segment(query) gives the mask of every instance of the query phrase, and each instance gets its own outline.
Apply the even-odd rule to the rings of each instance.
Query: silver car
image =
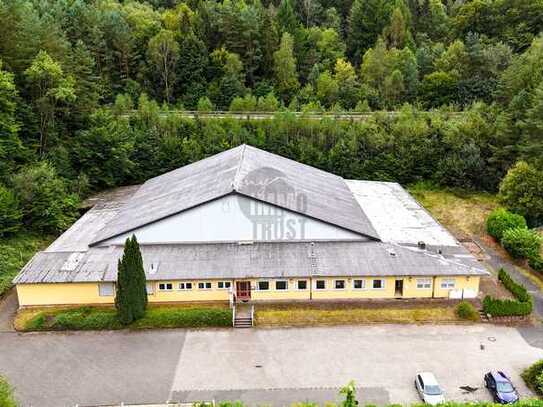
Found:
[[[427,404],[432,405],[436,405],[445,402],[444,394],[435,377],[432,373],[428,372],[421,372],[416,375],[415,382],[415,386],[422,400]]]

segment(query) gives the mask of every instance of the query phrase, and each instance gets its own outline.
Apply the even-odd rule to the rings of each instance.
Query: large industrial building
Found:
[[[351,180],[246,145],[242,145],[149,180],[127,197],[97,204],[45,250],[36,254],[15,279],[20,306],[79,304],[108,304],[114,302],[117,265],[126,238],[134,234],[140,243],[147,279],[149,302],[297,300],[334,300],[382,298],[472,298],[478,295],[480,277],[488,273],[459,242],[421,207],[409,193],[396,183]]]

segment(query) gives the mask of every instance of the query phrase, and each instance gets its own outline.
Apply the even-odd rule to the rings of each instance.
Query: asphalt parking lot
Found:
[[[55,407],[64,406],[90,406],[123,402],[155,403],[168,401],[239,400],[252,404],[290,405],[293,401],[311,400],[321,402],[337,400],[337,389],[352,380],[357,384],[360,402],[382,404],[396,402],[408,403],[418,401],[413,384],[415,372],[432,370],[445,390],[447,398],[459,401],[491,399],[481,383],[484,371],[498,367],[511,375],[523,397],[532,395],[518,376],[524,367],[543,357],[543,349],[531,346],[524,338],[535,344],[541,333],[480,324],[463,326],[453,325],[387,325],[278,329],[226,330],[171,330],[134,332],[36,333],[32,334],[0,333],[0,372],[9,377],[23,406]],[[465,384],[480,389],[467,395],[459,388]]]

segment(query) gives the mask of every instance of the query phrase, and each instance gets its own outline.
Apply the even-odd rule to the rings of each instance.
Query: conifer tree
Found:
[[[123,256],[118,262],[118,272],[115,303],[117,309],[119,320],[124,324],[128,324],[140,318],[144,315],[147,304],[146,279],[143,265],[143,261],[139,246],[135,236],[133,234],[132,238],[127,238],[124,248]]]

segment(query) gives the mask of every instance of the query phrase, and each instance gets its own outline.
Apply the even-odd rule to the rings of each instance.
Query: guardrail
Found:
[[[338,120],[350,120],[355,121],[366,120],[372,117],[382,115],[392,117],[399,115],[401,111],[376,111],[360,113],[356,112],[322,112],[314,111],[308,112],[294,111],[276,111],[272,112],[266,111],[214,111],[206,112],[187,110],[168,110],[166,111],[159,111],[159,116],[165,116],[174,115],[189,118],[213,118],[217,119],[228,118],[252,120],[261,120],[270,119],[279,114],[291,115],[298,118],[303,118],[317,120],[325,118],[330,118]],[[443,112],[449,117],[462,116],[465,112]],[[132,110],[121,115],[125,117],[129,117],[137,113],[137,110]],[[431,113],[427,111],[419,111],[419,113]]]

